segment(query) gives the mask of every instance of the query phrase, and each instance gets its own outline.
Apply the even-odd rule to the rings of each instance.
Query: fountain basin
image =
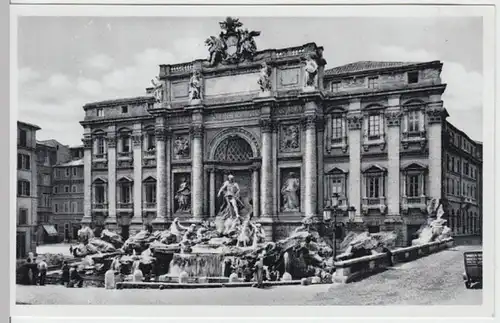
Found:
[[[190,277],[220,277],[223,269],[222,266],[225,255],[221,253],[192,253],[186,254],[178,253],[174,253],[169,268],[168,276],[179,276],[181,272],[185,271]]]

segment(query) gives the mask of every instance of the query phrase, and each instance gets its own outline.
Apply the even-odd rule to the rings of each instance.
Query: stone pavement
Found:
[[[368,305],[424,305],[428,304],[439,305],[481,305],[482,295],[481,290],[467,290],[462,282],[463,262],[463,252],[467,250],[479,249],[479,246],[458,246],[408,263],[399,265],[382,273],[351,284],[342,285],[280,286],[266,289],[244,288],[190,289],[168,290],[109,290],[92,288],[72,289],[56,286],[35,287],[31,286],[16,286],[16,301],[31,304],[90,304],[151,305],[155,304],[176,305]]]
[[[71,245],[75,246],[78,244],[76,243],[72,244],[66,243],[60,243],[56,244],[46,244],[37,246],[36,251],[39,254],[49,253],[56,254],[62,254],[66,256],[70,256],[71,254],[69,249]]]

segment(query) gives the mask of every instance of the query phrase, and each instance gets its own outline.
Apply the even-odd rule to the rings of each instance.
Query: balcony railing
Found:
[[[143,202],[143,209],[156,209],[156,202]]]
[[[402,206],[403,210],[414,209],[419,209],[425,211],[426,207],[427,198],[426,196],[422,196],[410,197],[404,196],[402,199]]]
[[[155,148],[151,148],[149,149],[144,151],[144,157],[156,157],[156,150]]]
[[[366,197],[362,199],[362,208],[364,212],[368,212],[368,210],[378,209],[381,213],[385,213],[386,207],[386,198],[384,197]]]
[[[92,206],[93,209],[98,210],[104,210],[108,208],[108,204],[103,202],[94,202]]]
[[[118,157],[124,158],[128,158],[132,157],[132,152],[118,152]]]
[[[131,202],[118,202],[117,205],[119,209],[132,209],[133,207],[133,203]]]
[[[107,159],[107,153],[98,153],[93,155],[94,159]]]

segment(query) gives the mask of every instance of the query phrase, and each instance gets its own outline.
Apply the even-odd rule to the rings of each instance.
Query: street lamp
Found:
[[[336,240],[337,238],[336,234],[337,218],[337,211],[339,204],[339,194],[337,193],[333,193],[331,197],[330,205],[324,208],[323,217],[324,222],[329,222],[331,225],[332,213],[333,210],[333,220],[334,218],[333,227],[333,243],[334,259],[336,259]]]
[[[348,209],[348,213],[349,221],[354,221],[356,209],[354,206],[350,206]]]

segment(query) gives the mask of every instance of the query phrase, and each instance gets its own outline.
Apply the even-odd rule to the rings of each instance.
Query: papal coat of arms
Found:
[[[260,31],[248,31],[248,29],[240,29],[244,25],[236,18],[227,17],[226,20],[219,23],[222,30],[219,37],[211,36],[204,42],[209,48],[209,62],[210,66],[215,66],[220,63],[231,64],[237,63],[246,60],[251,60],[257,51],[257,47],[254,38],[255,37],[260,35]]]

